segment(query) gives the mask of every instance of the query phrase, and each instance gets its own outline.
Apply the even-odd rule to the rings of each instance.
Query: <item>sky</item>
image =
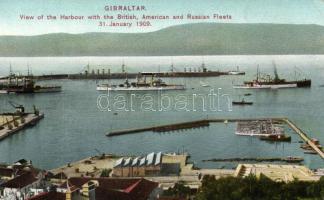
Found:
[[[324,0],[199,0],[136,0],[132,1],[126,0],[27,0],[0,0],[0,35],[36,35],[61,32],[70,33],[99,32],[146,32],[155,31],[167,27],[180,24],[205,22],[224,23],[258,23],[303,24],[311,24],[324,25]],[[189,13],[193,15],[211,15],[216,14],[225,15],[229,15],[233,18],[230,20],[220,20],[216,19],[204,20],[156,20],[150,21],[152,26],[144,27],[140,27],[133,25],[137,22],[133,20],[113,20],[117,22],[130,22],[134,24],[130,27],[112,27],[108,26],[102,27],[98,26],[99,22],[103,21],[110,25],[110,20],[85,20],[81,21],[65,20],[21,20],[20,15],[44,16],[51,15],[81,15],[86,17],[90,15],[114,15],[119,14],[135,14],[139,16],[146,15],[182,15],[186,16]],[[130,12],[108,12],[103,8],[107,5],[145,5],[146,11]]]

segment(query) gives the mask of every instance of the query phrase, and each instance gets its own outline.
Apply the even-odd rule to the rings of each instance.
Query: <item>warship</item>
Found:
[[[104,84],[97,85],[97,91],[147,91],[168,90],[184,90],[186,86],[182,85],[179,85],[167,84],[164,82],[159,78],[154,78],[152,74],[150,81],[147,81],[145,76],[141,78],[137,77],[137,78],[136,82],[131,82],[126,78],[125,82],[121,84],[118,85]]]
[[[60,92],[61,90],[61,86],[47,86],[37,85],[33,79],[33,77],[29,75],[27,76],[21,76],[14,74],[10,73],[10,74],[6,79],[2,79],[0,82],[0,93],[4,94],[15,93],[43,93]]]
[[[306,78],[301,80],[288,81],[284,79],[279,78],[279,75],[278,75],[276,66],[274,66],[274,78],[269,75],[267,75],[261,76],[260,72],[259,71],[259,67],[257,70],[257,74],[256,79],[251,81],[247,81],[242,85],[234,85],[233,88],[240,89],[269,89],[290,88],[300,88],[305,87],[303,88],[311,87],[311,80]]]

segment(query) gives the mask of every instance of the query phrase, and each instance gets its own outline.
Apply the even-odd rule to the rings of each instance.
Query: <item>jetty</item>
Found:
[[[33,113],[27,113],[22,117],[24,118],[24,122],[21,121],[21,117],[15,116],[14,115],[10,117],[11,119],[11,120],[6,122],[1,125],[0,130],[0,140],[2,140],[18,132],[19,131],[32,126],[34,125],[40,120],[44,118],[44,114],[41,114],[37,115]],[[0,116],[2,117],[3,120],[4,118],[4,116]],[[8,117],[7,115],[6,118]]]
[[[242,162],[240,161],[249,162],[279,162],[296,163],[300,163],[304,161],[304,159],[300,157],[285,157],[283,158],[276,157],[272,158],[216,158],[204,160],[201,161],[206,162]]]
[[[44,118],[44,114],[43,113],[39,113],[39,110],[34,106],[33,105],[34,111],[33,113],[26,113],[25,110],[24,106],[11,101],[8,102],[16,109],[16,112],[10,113],[4,113],[0,114],[0,140],[2,140],[18,132],[19,131],[32,126],[36,125],[40,120]]]
[[[158,126],[154,126],[141,128],[127,129],[115,131],[110,132],[106,134],[109,137],[117,136],[121,135],[132,134],[136,133],[149,131],[156,132],[166,132],[180,130],[184,129],[188,129],[204,127],[209,126],[209,121],[207,120],[200,120],[196,121],[193,121],[180,123],[170,124]]]
[[[324,160],[324,153],[322,148],[320,148],[313,143],[310,137],[295,124],[290,120],[286,118],[282,117],[270,118],[265,117],[263,118],[222,118],[206,119],[186,122],[170,124],[165,125],[155,126],[140,128],[127,129],[112,131],[105,135],[109,137],[118,136],[137,133],[150,131],[155,132],[163,132],[174,131],[178,130],[196,128],[205,127],[210,125],[210,123],[232,123],[239,122],[262,121],[272,121],[272,123],[286,124],[308,144],[309,144],[312,149]]]

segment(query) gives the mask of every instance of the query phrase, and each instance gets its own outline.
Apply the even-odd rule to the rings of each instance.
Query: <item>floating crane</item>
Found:
[[[99,159],[104,159],[105,157],[105,153],[102,152],[95,148],[94,150],[99,154]]]
[[[16,103],[12,101],[8,101],[10,105],[16,109],[16,113],[20,114],[21,115],[25,113],[25,109],[23,105],[19,104]]]

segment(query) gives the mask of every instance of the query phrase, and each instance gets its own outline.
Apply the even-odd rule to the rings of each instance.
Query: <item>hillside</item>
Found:
[[[7,56],[153,56],[176,55],[224,55],[229,54],[233,55],[238,54],[246,55],[261,54],[324,54],[324,27],[315,25],[244,24],[228,24],[202,23],[200,24],[192,24],[180,25],[167,28],[155,32],[143,33],[96,33],[70,34],[62,33],[33,36],[0,36],[0,56],[4,57]]]

